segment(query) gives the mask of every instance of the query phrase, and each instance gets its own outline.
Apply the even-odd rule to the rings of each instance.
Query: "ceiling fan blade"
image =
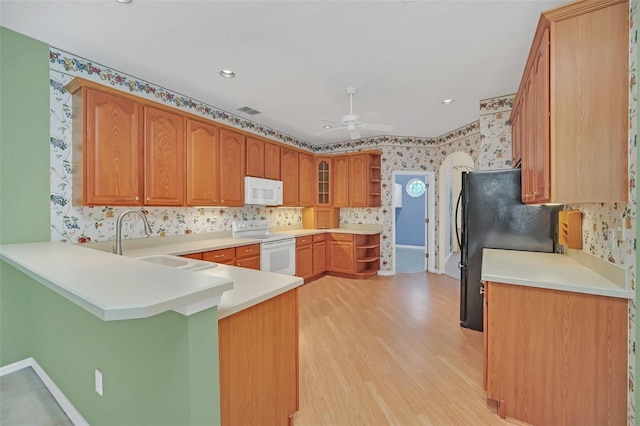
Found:
[[[314,134],[315,135],[319,135],[334,131],[338,130],[342,130],[345,128],[343,127],[336,127],[334,128],[326,129]]]
[[[363,129],[372,130],[382,131],[385,132],[392,131],[395,127],[391,125],[379,124],[363,124],[359,126]]]
[[[363,122],[368,122],[374,120],[379,117],[379,114],[374,112],[369,111],[371,112],[366,112],[360,116],[360,121]]]
[[[338,121],[324,118],[318,117],[317,120],[323,121],[329,123],[335,124],[339,124],[341,125],[343,124],[342,121]]]
[[[347,129],[349,133],[350,137],[351,140],[360,139],[361,136],[359,131],[357,127],[355,126],[348,126]]]

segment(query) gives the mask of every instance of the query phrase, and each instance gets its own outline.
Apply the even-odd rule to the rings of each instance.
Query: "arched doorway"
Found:
[[[439,254],[439,263],[438,268],[440,272],[459,279],[459,273],[457,266],[459,259],[459,249],[456,238],[456,228],[461,228],[460,215],[460,211],[456,217],[456,203],[461,190],[462,172],[466,171],[470,171],[474,169],[474,162],[470,155],[461,151],[457,151],[447,156],[441,165],[439,171]]]

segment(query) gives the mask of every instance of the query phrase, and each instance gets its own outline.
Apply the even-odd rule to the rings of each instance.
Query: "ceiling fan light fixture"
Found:
[[[454,102],[454,99],[444,99],[442,102],[442,104],[448,105]]]
[[[118,3],[125,4],[130,4],[134,1],[132,0],[117,0]]]
[[[235,73],[233,71],[226,69],[224,69],[220,71],[220,75],[224,78],[233,78],[235,77]]]
[[[330,129],[334,126],[327,124],[322,126],[324,129]]]

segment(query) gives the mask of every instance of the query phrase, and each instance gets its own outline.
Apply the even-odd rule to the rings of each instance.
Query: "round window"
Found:
[[[423,195],[426,189],[426,186],[424,181],[418,178],[412,178],[406,185],[406,191],[410,197],[418,197]]]

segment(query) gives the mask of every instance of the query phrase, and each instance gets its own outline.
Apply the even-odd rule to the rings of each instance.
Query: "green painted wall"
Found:
[[[201,424],[215,425],[220,423],[216,308],[188,317],[171,312],[140,320],[104,322],[36,282],[4,262],[0,262],[0,365],[5,365],[33,356],[91,425],[178,425]],[[49,240],[49,49],[47,45],[4,28],[0,29],[0,244]],[[104,396],[100,397],[94,390],[94,372],[96,368],[103,372]]]
[[[49,98],[49,66],[48,61],[49,49],[47,45],[4,28],[0,26],[0,243],[43,241],[49,240]],[[30,295],[29,291],[31,280],[0,261],[0,366],[26,358],[31,355],[30,334],[31,326]]]

